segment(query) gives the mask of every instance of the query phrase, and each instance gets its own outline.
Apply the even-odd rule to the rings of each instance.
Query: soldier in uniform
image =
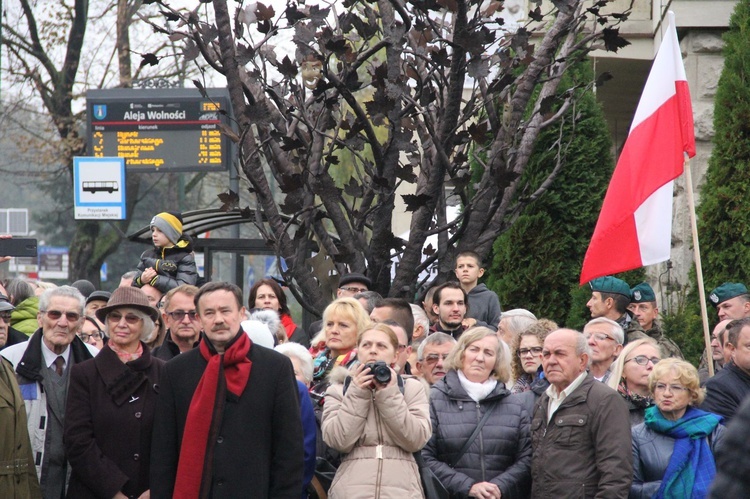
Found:
[[[661,350],[662,358],[672,357],[684,359],[683,355],[679,347],[670,339],[665,336],[657,319],[659,311],[656,302],[655,294],[651,286],[647,282],[642,282],[631,289],[631,303],[628,308],[643,329],[646,335],[656,340]]]
[[[604,317],[612,320],[618,323],[626,333],[624,345],[631,341],[647,337],[638,321],[629,313],[628,309],[631,299],[631,293],[630,286],[623,280],[610,276],[604,276],[588,282],[593,294],[587,304],[593,318]]]

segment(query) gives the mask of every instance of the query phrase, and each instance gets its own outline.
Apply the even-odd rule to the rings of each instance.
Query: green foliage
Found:
[[[750,78],[750,0],[741,0],[737,4],[730,21],[730,27],[724,36],[725,44],[724,52],[725,58],[724,67],[718,84],[714,112],[715,139],[705,182],[701,192],[701,203],[698,209],[698,225],[704,273],[707,293],[714,287],[726,281],[750,282],[750,213],[748,202],[750,191],[750,88],[747,83]]]
[[[578,88],[578,102],[565,119],[562,132],[556,127],[543,131],[523,179],[536,189],[545,180],[556,164],[558,152],[557,141],[562,140],[565,165],[552,187],[523,213],[512,227],[496,240],[487,285],[498,294],[504,309],[520,307],[529,309],[536,314],[573,327],[580,327],[589,315],[585,305],[591,293],[584,287],[579,289],[578,282],[582,260],[594,228],[605,192],[614,167],[611,139],[600,107],[590,89]],[[590,64],[586,61],[571,69],[560,86],[561,92],[592,80]],[[528,190],[520,196],[529,196],[534,191]],[[576,116],[575,124],[571,116]]]
[[[740,0],[730,20],[729,29],[724,35],[724,67],[718,83],[714,111],[714,144],[704,184],[701,189],[701,204],[697,207],[698,229],[706,296],[715,287],[726,281],[750,283],[750,216],[748,197],[750,190],[750,88],[747,83],[750,78],[750,0]],[[700,304],[694,265],[690,275],[689,291],[674,316],[664,318],[665,331],[681,348],[685,356],[696,365],[705,346],[700,311]],[[708,314],[710,328],[718,322],[715,309],[708,304]]]

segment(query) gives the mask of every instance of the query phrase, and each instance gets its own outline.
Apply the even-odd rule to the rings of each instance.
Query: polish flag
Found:
[[[595,278],[665,261],[670,259],[673,182],[684,171],[684,155],[695,156],[695,138],[690,95],[676,31],[673,12],[668,12],[669,25],[653,64],[634,117],[629,134],[611,180],[591,242],[584,258],[580,281],[582,285]]]

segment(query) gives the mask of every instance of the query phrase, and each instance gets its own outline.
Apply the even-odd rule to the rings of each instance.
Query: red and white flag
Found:
[[[669,24],[653,64],[634,117],[629,134],[611,180],[591,242],[584,258],[580,281],[581,285],[595,278],[665,261],[670,258],[672,213],[673,180],[683,173],[685,152],[690,157],[695,156],[695,140],[691,101],[672,11],[667,13]]]

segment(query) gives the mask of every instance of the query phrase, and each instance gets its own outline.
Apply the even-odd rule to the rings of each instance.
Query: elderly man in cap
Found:
[[[372,281],[367,277],[360,273],[349,273],[340,277],[339,284],[336,295],[336,298],[348,297],[354,297],[355,295],[369,291],[372,286]],[[322,320],[314,321],[310,326],[311,338],[314,337],[321,332],[323,324],[322,325]]]
[[[750,317],[750,295],[745,285],[741,283],[736,283],[726,282],[711,291],[709,295],[709,302],[716,308],[719,320],[724,320],[728,319],[732,320],[746,317]]]
[[[611,276],[605,276],[593,280],[589,282],[592,293],[587,305],[591,313],[592,318],[604,317],[615,321],[622,327],[626,334],[624,343],[647,337],[638,321],[633,319],[627,309],[631,299],[631,293],[629,285],[622,280]]]
[[[662,358],[673,357],[683,359],[683,355],[679,347],[671,340],[665,336],[657,320],[659,312],[654,291],[648,283],[642,282],[631,289],[631,303],[628,308],[643,329],[646,335],[657,341],[662,353]]]

